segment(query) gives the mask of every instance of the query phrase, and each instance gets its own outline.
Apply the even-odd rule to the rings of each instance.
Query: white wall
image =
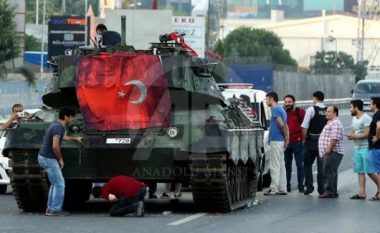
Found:
[[[224,37],[231,31],[242,25],[256,28],[260,28],[272,31],[280,37],[284,45],[284,48],[289,50],[292,57],[298,62],[299,66],[309,67],[311,58],[318,51],[343,51],[351,55],[356,59],[356,47],[357,27],[358,19],[353,17],[339,15],[295,20],[288,20],[280,22],[275,22],[259,20],[223,20],[224,30],[219,36]],[[380,22],[372,20],[366,20],[364,48],[364,58],[370,62],[370,65],[380,65],[380,36]],[[332,40],[323,39],[329,36],[336,39]]]
[[[137,49],[148,49],[151,42],[159,42],[159,35],[172,32],[172,15],[171,11],[167,10],[134,10],[120,9],[114,10],[106,9],[106,13],[105,24],[109,30],[116,31],[121,33],[121,16],[124,15],[126,16],[126,33],[127,45],[133,45]]]

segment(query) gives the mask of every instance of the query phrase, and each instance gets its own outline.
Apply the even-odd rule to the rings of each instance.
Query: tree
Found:
[[[41,51],[41,41],[35,37],[30,35],[25,35],[25,51]],[[46,51],[46,47],[45,45],[45,49]]]
[[[262,29],[254,29],[247,27],[239,27],[227,35],[225,39],[217,41],[212,50],[220,54],[225,58],[232,57],[237,57],[238,61],[247,60],[254,61],[252,60],[271,61],[277,65],[297,66],[296,62],[290,55],[289,51],[283,48],[283,44],[280,39],[275,33]]]
[[[0,37],[0,64],[4,69],[4,64],[5,62],[17,57],[19,53],[19,39],[16,33],[16,24],[13,19],[15,18],[15,8],[9,5],[8,0],[0,0],[0,26],[1,30]]]
[[[315,73],[324,74],[340,74],[350,69],[355,75],[357,81],[364,79],[367,74],[367,69],[368,61],[360,61],[355,64],[354,60],[352,56],[342,51],[338,52],[332,51],[324,51],[320,52],[317,52],[315,56],[315,63],[310,67]]]

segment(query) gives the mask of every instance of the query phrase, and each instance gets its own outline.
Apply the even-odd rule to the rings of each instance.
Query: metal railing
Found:
[[[341,98],[337,99],[325,99],[324,102],[327,106],[333,105],[339,108],[349,108],[350,102],[353,99],[351,98]],[[296,101],[296,105],[299,107],[305,108],[313,105],[313,101],[311,100],[299,100],[301,101]],[[279,101],[279,104],[283,105],[283,101]]]

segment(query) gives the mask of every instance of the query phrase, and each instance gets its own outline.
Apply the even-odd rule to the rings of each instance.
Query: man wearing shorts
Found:
[[[369,162],[372,166],[373,168],[373,172],[377,174],[375,174],[377,182],[377,192],[372,198],[372,200],[380,200],[380,175],[379,177],[380,169],[380,110],[380,97],[372,97],[371,99],[370,106],[372,113],[373,111],[373,116],[372,120],[370,124],[370,129],[368,137],[369,151]]]
[[[363,112],[363,100],[352,100],[350,109],[352,117],[352,132],[349,134],[347,136],[349,140],[353,140],[355,146],[353,155],[354,169],[354,173],[358,174],[359,189],[358,193],[349,198],[352,199],[362,200],[366,198],[366,191],[365,186],[366,182],[365,173],[377,184],[377,179],[376,175],[372,173],[372,169],[371,165],[368,160],[368,139],[369,127],[372,119],[369,115]]]

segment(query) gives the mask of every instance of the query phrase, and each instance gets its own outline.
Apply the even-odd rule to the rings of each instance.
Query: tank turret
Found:
[[[197,57],[195,52],[184,43],[183,35],[172,33],[160,36],[159,42],[153,43],[148,50],[137,50],[123,44],[110,47],[86,48],[79,49],[73,56],[59,56],[53,61],[54,73],[48,92],[42,97],[44,103],[53,109],[49,113],[54,115],[61,106],[74,106],[79,113],[67,133],[82,136],[84,140],[84,146],[80,148],[76,145],[68,143],[63,144],[62,150],[65,158],[65,167],[63,174],[67,182],[65,203],[70,207],[88,199],[92,182],[103,182],[116,175],[128,175],[149,183],[154,182],[167,182],[190,183],[195,203],[210,211],[230,211],[240,207],[254,200],[256,192],[257,161],[261,156],[263,136],[263,129],[252,121],[242,109],[239,100],[225,100],[211,73],[212,65],[202,58]],[[48,122],[42,120],[38,122],[20,124],[7,144],[5,153],[19,169],[14,169],[13,185],[19,208],[26,211],[43,210],[47,193],[47,181],[36,161],[37,151]],[[23,146],[16,142],[25,139],[25,131],[32,140]],[[30,181],[31,175],[36,178],[34,183]],[[39,191],[32,192],[32,186]]]

